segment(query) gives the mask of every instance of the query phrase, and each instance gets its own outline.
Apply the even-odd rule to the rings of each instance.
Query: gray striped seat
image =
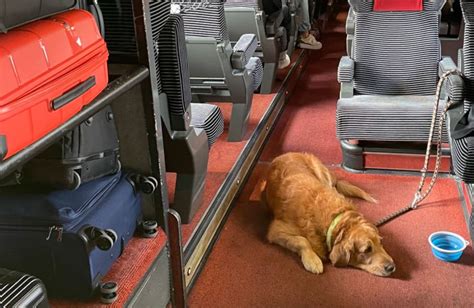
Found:
[[[229,41],[229,34],[228,34],[223,5],[227,2],[222,0],[222,4],[211,4],[182,14],[185,25],[185,36],[200,37],[206,38],[211,37],[215,38],[217,42]],[[262,81],[263,67],[261,60],[257,57],[249,57],[249,64],[245,67],[250,70],[250,74],[254,77],[252,82],[254,90],[258,89]],[[185,6],[187,2],[182,0],[181,4]]]
[[[461,4],[465,24],[464,43],[462,54],[462,65],[466,90],[465,88],[464,114],[465,113],[473,112],[474,96],[474,2],[463,0]],[[454,173],[467,183],[474,183],[474,132],[458,138],[451,138],[451,142],[453,165]],[[454,132],[453,130],[456,123],[451,124],[451,136]],[[474,123],[467,123],[472,127],[474,127]]]
[[[288,49],[288,45],[287,30],[282,25],[285,14],[289,14],[287,8],[282,7],[282,10],[274,13],[270,16],[266,15],[264,11],[260,0],[227,0],[225,4],[225,16],[228,27],[228,31],[230,40],[233,44],[239,40],[241,36],[247,33],[251,33],[257,35],[259,45],[258,54],[262,60],[264,69],[262,78],[260,91],[264,94],[272,93],[275,76],[278,66],[280,53]]]
[[[232,102],[232,112],[229,127],[228,141],[241,141],[245,136],[254,91],[259,88],[262,81],[263,66],[259,58],[253,56],[257,46],[256,36],[252,34],[241,35],[233,50],[230,42],[225,17],[224,6],[225,0],[215,0],[201,3],[187,0],[189,1],[174,1],[175,5],[179,3],[181,10],[180,14],[183,18],[191,80],[191,90],[194,98],[200,102],[219,101]]]
[[[337,135],[340,140],[399,141],[416,142],[427,141],[439,72],[445,67],[440,65],[441,55],[438,32],[439,14],[445,0],[423,0],[423,11],[385,12],[373,11],[373,0],[349,0],[354,16],[355,28],[351,58],[345,56],[341,61],[337,77],[342,85],[341,97],[337,105]],[[448,95],[456,94],[454,83],[448,82]],[[448,137],[445,131],[443,138],[446,143]]]
[[[223,7],[224,1],[215,4],[211,3],[202,7],[185,9],[191,5],[189,1],[174,2],[183,6],[183,10],[182,14],[185,26],[185,36],[206,37],[212,37],[216,39],[216,41],[220,42],[229,40],[226,23],[225,21]]]
[[[173,207],[180,215],[183,223],[189,223],[195,214],[200,205],[203,197],[209,157],[209,148],[223,132],[224,124],[223,115],[217,106],[206,104],[191,104],[190,76],[187,55],[187,51],[182,16],[171,14],[164,23],[153,23],[153,36],[155,43],[155,59],[157,59],[156,67],[161,73],[156,77],[161,80],[161,89],[160,98],[164,145],[164,150],[166,158],[166,171],[177,173]]]
[[[259,10],[259,5],[257,0],[227,0],[225,4],[226,9],[228,6],[229,8],[234,7],[243,7],[252,8],[256,10],[256,11]]]
[[[189,69],[187,61],[187,57],[182,17],[178,15],[170,15],[168,23],[174,25],[174,27],[165,27],[160,31],[157,54],[159,55],[159,69],[161,73],[162,87],[167,96],[169,117],[172,130],[186,130],[187,126],[187,114],[190,109],[190,125],[204,130],[207,135],[209,148],[213,144],[222,133],[224,128],[224,118],[219,108],[215,105],[203,104],[191,104],[191,91]]]

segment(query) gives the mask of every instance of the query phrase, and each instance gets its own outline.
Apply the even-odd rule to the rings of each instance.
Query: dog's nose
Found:
[[[396,268],[394,264],[393,263],[389,263],[384,266],[384,270],[388,273],[392,273],[394,272]]]

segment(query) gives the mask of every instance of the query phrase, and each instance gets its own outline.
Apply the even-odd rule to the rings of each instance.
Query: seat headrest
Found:
[[[404,11],[440,11],[445,4],[446,0],[349,0],[349,3],[352,9],[356,12],[369,12],[376,11],[381,12]]]
[[[468,24],[474,24],[474,1],[470,0],[461,0],[461,7],[465,23]]]
[[[423,9],[423,0],[395,0],[397,1],[391,0],[374,0],[373,10],[376,11],[422,11]]]

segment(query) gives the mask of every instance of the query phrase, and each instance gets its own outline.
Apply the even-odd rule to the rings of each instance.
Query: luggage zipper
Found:
[[[55,231],[57,232],[57,241],[60,242],[62,241],[63,227],[61,226],[50,226],[49,228],[49,232],[47,237],[46,238],[46,239],[48,242]]]
[[[53,225],[48,227],[34,226],[24,226],[18,227],[20,226],[4,225],[0,225],[0,229],[4,230],[13,231],[48,231],[47,235],[45,238],[45,240],[49,241],[53,236],[56,232],[57,233],[56,240],[61,243],[64,230],[63,226]]]

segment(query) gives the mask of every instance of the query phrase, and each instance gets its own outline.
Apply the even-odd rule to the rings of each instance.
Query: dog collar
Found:
[[[341,219],[344,212],[339,214],[332,220],[332,221],[327,231],[326,238],[326,243],[329,251],[331,251],[332,247],[331,243],[332,241],[332,234],[335,228]]]

